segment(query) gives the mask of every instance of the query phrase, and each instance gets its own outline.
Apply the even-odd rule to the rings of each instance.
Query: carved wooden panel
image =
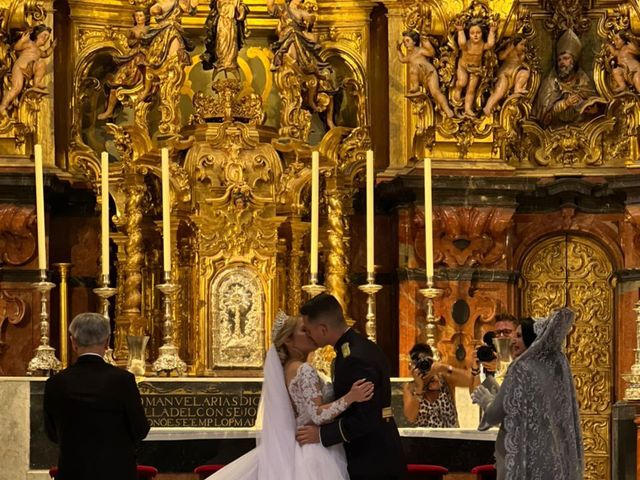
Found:
[[[584,480],[606,480],[610,478],[610,458],[611,452],[610,421],[613,393],[613,291],[610,281],[613,271],[612,264],[600,246],[587,238],[570,235],[549,238],[535,246],[524,261],[522,272],[525,283],[522,293],[522,310],[525,315],[546,316],[551,310],[568,304],[576,313],[576,323],[568,339],[567,350],[577,389],[584,440],[586,466]]]
[[[36,215],[33,207],[28,207],[5,204],[0,204],[0,265],[5,264],[12,266],[18,266],[23,265],[34,257],[36,248],[35,227]]]

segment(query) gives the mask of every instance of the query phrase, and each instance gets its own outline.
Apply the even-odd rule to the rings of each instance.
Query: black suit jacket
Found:
[[[348,463],[349,474],[353,477],[373,478],[383,476],[399,476],[405,474],[406,466],[398,430],[393,418],[383,418],[382,409],[391,405],[391,386],[389,365],[383,352],[376,344],[350,329],[338,341],[335,346],[336,351],[334,389],[335,397],[339,398],[348,393],[355,381],[364,378],[374,383],[374,396],[370,401],[352,404],[336,421],[321,427],[320,435],[324,447],[344,442]]]
[[[93,355],[82,355],[75,364],[46,381],[44,400],[45,427],[48,437],[59,445],[58,480],[133,480],[137,479],[136,468],[135,445],[145,438],[150,428],[143,409],[139,392],[133,374],[105,363],[100,357]]]

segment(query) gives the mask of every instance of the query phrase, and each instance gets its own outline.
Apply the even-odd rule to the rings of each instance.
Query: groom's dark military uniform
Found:
[[[348,469],[351,480],[365,479],[370,480],[399,478],[405,474],[406,467],[399,434],[391,410],[391,387],[388,361],[380,348],[374,343],[349,328],[338,341],[335,346],[336,354],[334,369],[334,397],[339,398],[348,393],[355,381],[365,378],[375,384],[374,396],[370,401],[354,404],[333,422],[322,426],[320,430],[321,442],[326,447],[344,442],[348,463]]]

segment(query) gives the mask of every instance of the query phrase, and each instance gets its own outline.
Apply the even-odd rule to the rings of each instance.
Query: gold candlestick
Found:
[[[382,289],[382,285],[375,284],[375,273],[371,272],[367,272],[367,284],[361,285],[357,288],[367,294],[367,309],[365,329],[369,340],[376,342],[377,338],[376,331],[376,302],[375,297],[376,293]]]
[[[109,313],[110,303],[109,298],[116,294],[117,290],[118,289],[109,287],[110,282],[109,275],[101,275],[101,286],[92,290],[100,299],[100,312],[106,319],[110,321]],[[104,355],[104,361],[112,365],[117,365],[113,355],[113,350],[109,345]]]
[[[636,313],[636,338],[637,344],[634,350],[635,354],[635,361],[631,368],[631,373],[621,375],[628,384],[624,396],[624,401],[635,401],[640,400],[640,299],[635,305],[634,310]]]
[[[174,370],[180,376],[184,375],[186,371],[186,363],[179,358],[178,347],[174,345],[173,334],[173,306],[174,298],[181,287],[171,282],[171,276],[170,272],[165,271],[164,283],[156,286],[164,295],[164,300],[163,344],[159,349],[160,354],[157,360],[153,364],[152,369],[157,374],[164,372],[169,376]]]
[[[53,265],[58,268],[60,272],[60,329],[59,333],[60,343],[60,353],[61,365],[64,370],[68,365],[68,285],[68,277],[72,264],[70,263],[57,263]]]
[[[302,287],[303,291],[304,291],[308,294],[310,298],[312,298],[318,295],[326,290],[325,286],[318,283],[317,274],[310,274],[310,283]]]
[[[40,301],[41,305],[40,318],[40,344],[36,349],[34,356],[29,362],[26,374],[31,375],[41,373],[44,375],[48,375],[53,372],[55,373],[61,369],[61,362],[55,357],[55,349],[50,346],[50,340],[49,336],[50,332],[48,317],[49,319],[48,298],[49,293],[56,285],[46,280],[46,270],[40,270],[40,281],[32,284],[35,289],[40,293]]]
[[[427,288],[420,289],[419,291],[426,299],[426,313],[425,332],[426,342],[431,348],[433,352],[434,360],[438,361],[441,360],[441,355],[437,348],[437,341],[436,337],[437,331],[437,324],[434,313],[434,299],[440,297],[444,291],[434,287],[432,278],[429,278],[427,282]]]

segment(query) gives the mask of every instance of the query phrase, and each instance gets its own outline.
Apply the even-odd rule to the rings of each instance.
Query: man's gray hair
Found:
[[[74,318],[69,327],[69,333],[73,336],[80,347],[85,347],[104,344],[109,337],[110,333],[110,326],[109,322],[103,315],[96,313],[81,313]]]

